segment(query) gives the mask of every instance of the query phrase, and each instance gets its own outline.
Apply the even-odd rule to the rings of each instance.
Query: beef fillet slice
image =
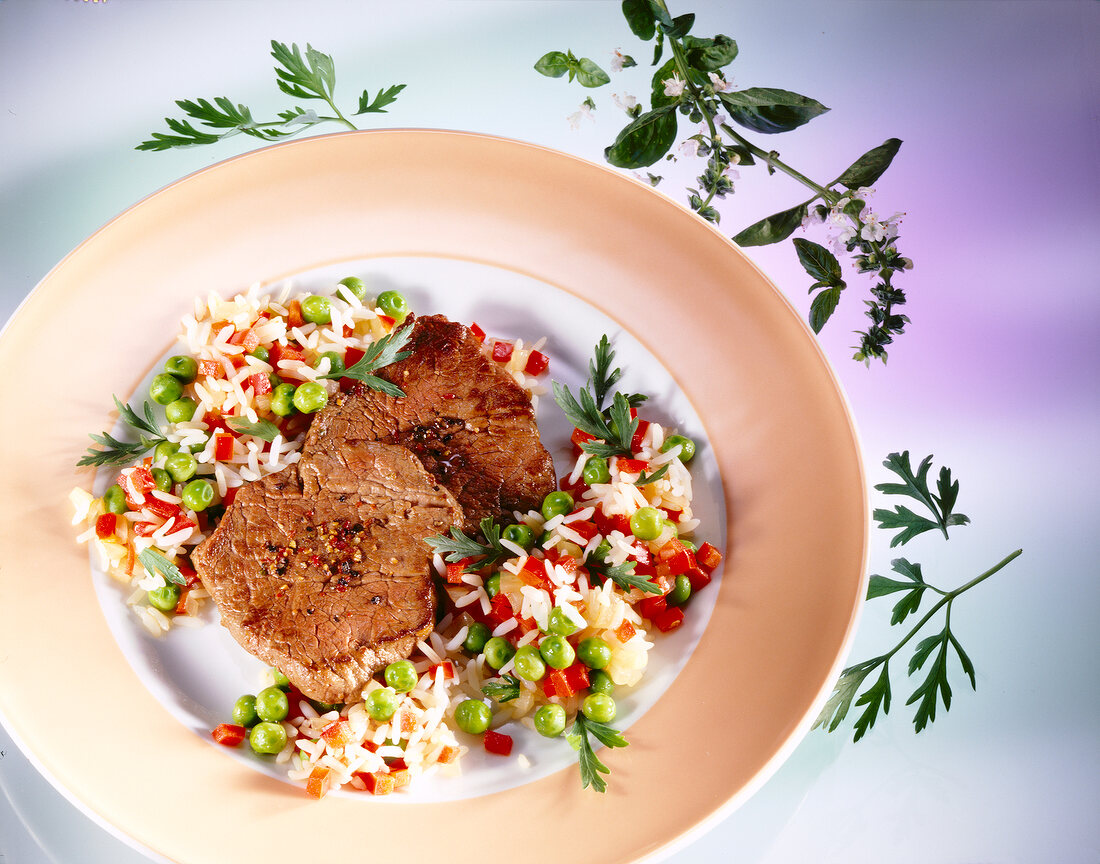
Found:
[[[434,598],[429,549],[424,539],[465,523],[459,504],[406,448],[374,442],[331,442],[286,469],[244,486],[212,535],[192,555],[198,574],[220,610],[222,623],[247,651],[282,671],[307,697],[327,703],[356,701],[375,671],[412,653],[417,641],[430,633],[434,624]]]
[[[538,510],[545,495],[556,488],[552,458],[540,440],[530,396],[504,369],[481,353],[481,343],[469,328],[440,316],[416,317],[407,349],[412,355],[379,371],[378,375],[399,386],[406,394],[402,399],[365,389],[347,394],[339,404],[331,405],[315,417],[302,450],[307,453],[330,446],[331,441],[350,440],[381,441],[406,446],[459,501],[472,528],[487,516],[499,522],[513,522],[512,511]]]

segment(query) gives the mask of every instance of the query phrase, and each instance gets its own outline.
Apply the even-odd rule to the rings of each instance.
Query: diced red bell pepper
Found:
[[[579,660],[563,670],[552,670],[543,678],[542,685],[544,692],[547,696],[558,696],[565,699],[590,686],[589,668]]]
[[[496,341],[493,346],[492,353],[492,359],[497,362],[503,363],[509,361],[512,355],[514,346],[510,343],[501,341]]]
[[[541,352],[536,350],[532,350],[525,365],[524,370],[526,374],[537,376],[546,371],[549,363],[549,358]]]
[[[431,680],[436,680],[438,674],[442,674],[444,680],[454,680],[457,676],[456,670],[453,662],[449,660],[445,660],[433,665],[428,670]]]
[[[637,459],[628,459],[619,457],[617,461],[617,467],[620,472],[632,474],[639,474],[648,469],[649,465],[648,461]]]
[[[658,560],[668,567],[669,575],[677,576],[696,566],[695,558],[691,551],[676,539],[672,538],[658,552]]]
[[[321,731],[321,736],[326,742],[329,747],[336,748],[343,748],[353,741],[354,737],[350,722],[343,719],[334,722]]]
[[[114,536],[116,529],[116,514],[112,513],[106,513],[97,517],[95,528],[96,536],[100,539],[104,539]]]
[[[472,322],[469,328],[473,333],[479,342],[484,342],[486,335],[485,331],[475,322]]]
[[[225,494],[222,498],[222,502],[223,506],[228,507],[232,504],[240,488],[241,487],[228,487]]]
[[[345,368],[350,368],[360,361],[365,355],[365,351],[355,347],[349,347],[345,352],[344,358]]]
[[[140,521],[133,523],[133,529],[136,535],[144,537],[151,536],[160,527],[158,524],[151,522]]]
[[[511,753],[513,745],[513,740],[511,736],[491,730],[487,730],[484,735],[484,747],[487,752],[498,755],[509,756]]]
[[[120,484],[124,492],[127,503],[130,510],[140,510],[144,503],[148,498],[147,493],[152,491],[156,485],[149,468],[142,466],[138,466],[123,474],[120,478]]]
[[[686,571],[693,593],[697,592],[710,583],[712,577],[705,571],[697,566]]]
[[[636,454],[641,448],[642,442],[647,432],[650,422],[645,420],[639,420],[637,428],[631,440],[631,451]]]
[[[621,514],[610,516],[606,515],[601,509],[597,509],[594,515],[593,519],[599,531],[599,533],[606,537],[613,531],[618,531],[627,537],[631,535],[628,516]]]
[[[586,543],[599,533],[596,524],[590,521],[575,521],[567,524],[567,527],[581,536]]]
[[[458,747],[447,745],[445,745],[442,749],[437,759],[438,763],[449,764],[458,758],[460,751]]]
[[[579,449],[582,444],[597,440],[596,437],[575,427],[571,436],[571,442]]]
[[[699,567],[709,573],[713,572],[721,562],[723,557],[721,552],[709,542],[704,542],[699,548],[695,556],[698,563]]]
[[[145,509],[165,519],[172,518],[181,512],[179,506],[173,503],[164,501],[153,494],[146,495],[144,503],[141,505],[141,509]]]
[[[295,342],[289,342],[285,345],[276,341],[269,350],[269,361],[274,368],[279,372],[279,364],[284,361],[300,361],[304,362],[306,358],[305,350]]]
[[[456,585],[464,584],[462,578],[465,574],[465,567],[470,559],[464,559],[463,561],[455,562],[448,562],[446,565],[446,573],[445,580],[447,584]]]
[[[247,731],[244,726],[223,723],[218,725],[212,732],[213,739],[218,743],[228,747],[235,747],[244,741],[247,736]]]
[[[396,319],[390,316],[379,313],[378,318],[383,324],[387,330],[392,330],[396,323]]]
[[[543,562],[539,559],[529,556],[526,561],[518,576],[525,584],[551,592],[553,591],[553,584],[546,575],[545,566]]]
[[[233,435],[228,433],[216,433],[215,438],[214,457],[216,461],[227,461],[231,459],[233,455],[235,439]]]
[[[268,374],[263,372],[256,373],[248,377],[247,381],[247,385],[252,387],[254,395],[258,396],[267,394],[272,391],[271,380]]]
[[[174,614],[179,615],[184,615],[188,614],[187,605],[187,599],[190,592],[190,588],[183,588],[180,593],[176,606],[174,610]]]
[[[302,311],[300,301],[293,299],[287,305],[287,328],[301,327],[306,323]]]
[[[354,776],[362,780],[368,792],[374,795],[383,795],[390,794],[396,786],[394,776],[387,772],[383,771],[377,772],[356,772]]]
[[[654,622],[656,617],[667,609],[667,598],[663,595],[647,595],[636,603],[637,611],[644,617]]]
[[[492,630],[514,616],[514,610],[506,594],[502,592],[498,592],[490,601],[491,606],[490,613],[485,617]]]
[[[664,633],[668,633],[677,628],[683,623],[684,617],[684,613],[682,607],[668,607],[651,619],[656,627]]]

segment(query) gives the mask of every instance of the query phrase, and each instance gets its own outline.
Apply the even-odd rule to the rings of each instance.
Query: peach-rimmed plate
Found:
[[[583,840],[585,859],[618,862],[653,857],[734,807],[762,783],[794,747],[820,707],[848,647],[864,586],[867,511],[857,443],[842,393],[808,330],[772,285],[725,237],[658,193],[601,166],[534,146],[470,134],[428,130],[338,134],[270,147],[214,166],[156,193],[118,217],[67,257],[39,285],[0,337],[0,365],[12,371],[0,385],[6,415],[0,457],[4,491],[0,524],[0,717],[46,776],[96,819],[142,847],[178,862],[237,861],[258,855],[398,854],[413,862],[492,851],[492,834],[505,825],[525,861],[560,860],[563,831]],[[84,550],[73,542],[66,497],[72,486],[92,479],[72,468],[91,431],[101,430],[112,393],[130,394],[167,349],[179,316],[206,289],[230,294],[250,284],[351,261],[419,258],[472,263],[546,284],[612,320],[672,374],[700,422],[724,492],[726,561],[708,625],[680,673],[627,731],[631,747],[602,755],[613,771],[605,795],[582,790],[572,767],[472,799],[384,803],[346,794],[315,802],[273,776],[249,770],[185,727],[141,679],[100,611]]]

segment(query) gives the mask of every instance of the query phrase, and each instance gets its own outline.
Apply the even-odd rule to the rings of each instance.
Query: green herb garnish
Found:
[[[138,553],[138,558],[150,576],[158,572],[168,581],[180,585],[186,585],[186,580],[177,566],[161,553],[152,548],[148,548]]]
[[[281,434],[279,429],[274,423],[262,419],[255,423],[250,422],[246,417],[234,417],[226,419],[226,425],[234,432],[238,434],[247,435],[272,443],[276,437]]]
[[[635,573],[635,562],[628,561],[618,565],[610,565],[591,557],[584,563],[589,572],[604,579],[610,579],[621,588],[626,591],[637,588],[648,594],[662,594],[662,589],[647,577]]]
[[[337,122],[350,129],[358,128],[337,108],[334,100],[335,70],[332,58],[307,44],[304,57],[297,44],[288,45],[272,40],[271,55],[279,65],[275,67],[277,87],[285,93],[296,98],[323,101],[332,109],[333,115],[321,115],[298,106],[278,113],[277,121],[257,122],[247,106],[234,103],[224,96],[213,99],[179,100],[175,103],[190,118],[199,122],[205,129],[196,128],[188,119],[164,118],[171,134],[153,132],[151,138],[136,146],[138,150],[155,151],[209,144],[242,133],[268,142],[292,136],[321,123]],[[385,107],[394,102],[406,85],[400,84],[381,89],[373,99],[367,89],[361,94],[356,115],[371,113],[385,113]]]
[[[590,734],[601,743],[610,748],[625,747],[629,745],[621,732],[606,724],[590,720],[578,712],[573,728],[565,735],[569,743],[578,753],[582,785],[584,789],[590,787],[601,793],[606,790],[606,783],[600,774],[610,774],[610,769],[595,755],[588,737]]]
[[[469,559],[464,572],[472,572],[494,564],[511,556],[510,552],[500,543],[500,529],[493,521],[491,517],[485,517],[479,525],[486,542],[481,542],[469,536],[455,526],[450,527],[450,536],[441,534],[425,539],[434,553],[444,556],[444,560],[450,563],[457,563]]]
[[[898,625],[917,610],[928,591],[941,596],[910,631],[888,652],[845,668],[813,727],[835,731],[846,717],[853,703],[865,707],[854,723],[854,741],[859,741],[874,724],[880,712],[888,714],[892,697],[889,673],[889,662],[943,608],[945,612],[942,630],[918,642],[908,665],[909,677],[922,668],[933,658],[925,676],[907,700],[906,705],[917,704],[913,719],[915,731],[919,733],[935,719],[940,702],[949,711],[952,695],[947,673],[952,652],[975,690],[977,688],[974,667],[951,627],[952,604],[959,596],[993,575],[1021,554],[1022,550],[1016,550],[979,576],[951,591],[945,591],[926,582],[919,565],[901,557],[892,561],[892,569],[901,579],[871,575],[866,600],[901,592],[902,596],[893,607],[890,624]],[[952,483],[949,469],[941,468],[938,497],[928,491],[926,479],[932,456],[923,460],[915,476],[910,468],[908,452],[891,454],[883,464],[906,480],[901,484],[879,484],[875,488],[885,493],[912,497],[923,503],[933,515],[932,521],[899,506],[896,511],[876,510],[875,517],[884,529],[903,528],[890,545],[902,544],[926,531],[939,527],[947,537],[947,525],[967,524],[967,517],[952,512],[958,491],[958,481]],[[877,679],[860,694],[863,683],[875,670],[879,670]]]
[[[88,436],[104,449],[88,448],[85,455],[77,462],[78,466],[121,466],[135,460],[145,452],[166,440],[155,420],[152,407],[147,400],[144,404],[144,417],[139,416],[134,410],[113,396],[114,401],[122,421],[137,431],[139,436],[139,442],[127,442],[119,441],[106,432],[97,435],[93,433]]]
[[[369,388],[400,399],[406,395],[398,386],[372,373],[410,356],[412,351],[402,351],[411,337],[412,326],[406,326],[392,332],[370,344],[361,359],[352,366],[340,372],[332,372],[319,377],[329,379],[350,378],[360,382]]]
[[[668,470],[668,462],[657,469],[654,473],[648,474],[643,470],[633,485],[640,486],[647,485],[656,481],[664,477]]]
[[[514,700],[520,695],[520,684],[519,679],[511,675],[506,675],[502,677],[491,679],[485,682],[481,691],[498,703],[503,703]]]

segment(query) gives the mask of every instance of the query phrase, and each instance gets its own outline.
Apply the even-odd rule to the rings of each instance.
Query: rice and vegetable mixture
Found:
[[[515,513],[507,526],[484,520],[475,534],[457,530],[429,539],[442,603],[435,629],[410,658],[390,664],[371,681],[354,704],[326,705],[305,698],[276,669],[232,706],[212,737],[227,747],[248,742],[253,752],[287,766],[288,777],[317,799],[340,786],[385,795],[428,773],[454,773],[471,745],[507,757],[514,747],[508,724],[522,724],[549,738],[564,737],[579,754],[582,783],[603,791],[606,768],[593,753],[590,737],[609,747],[627,745],[614,725],[617,692],[640,684],[655,640],[682,625],[693,595],[707,585],[722,556],[711,543],[696,544],[690,471],[695,442],[637,415],[645,396],[617,393],[613,351],[605,336],[596,347],[588,382],[576,395],[554,383],[554,398],[572,424],[572,461],[538,511]],[[271,295],[255,286],[227,301],[211,293],[181,322],[180,351],[153,380],[142,410],[116,403],[134,441],[99,434],[81,464],[118,468],[117,479],[100,498],[78,487],[71,495],[81,541],[90,542],[104,571],[128,589],[126,601],[151,635],[161,636],[176,626],[203,626],[210,598],[190,563],[190,554],[211,532],[241,486],[297,462],[311,415],[391,361],[399,326],[410,312],[404,296],[392,290],[371,297],[363,280],[350,276],[325,291],[297,294],[289,283]],[[545,392],[549,361],[542,344],[489,337],[472,323],[485,356],[502,365],[535,400]]]

